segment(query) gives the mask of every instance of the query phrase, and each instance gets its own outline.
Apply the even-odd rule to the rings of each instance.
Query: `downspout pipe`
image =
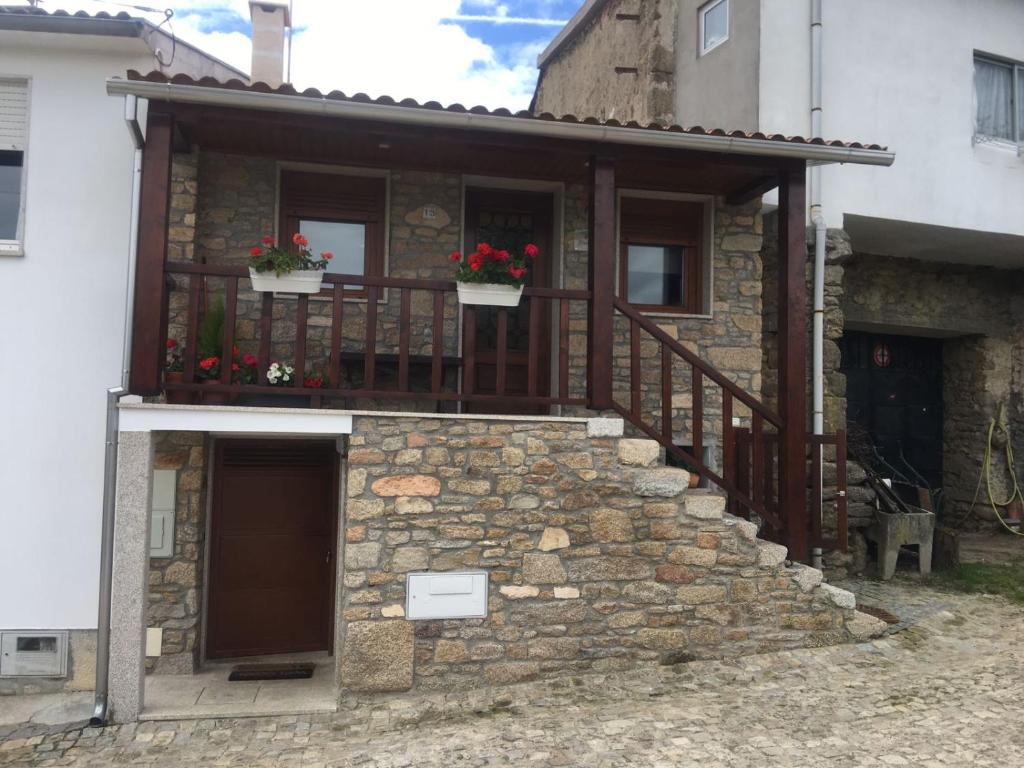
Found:
[[[109,669],[110,655],[110,627],[116,494],[119,423],[118,403],[128,392],[134,299],[134,287],[142,162],[143,135],[139,124],[137,97],[128,94],[125,99],[125,120],[134,145],[128,259],[126,274],[124,327],[120,385],[107,390],[101,538],[99,595],[97,629],[95,696],[90,725],[101,726],[106,724],[108,717]]]
[[[810,218],[814,231],[813,304],[812,348],[812,393],[813,405],[812,430],[816,436],[824,433],[824,288],[827,227],[822,207],[821,165],[812,165],[810,169],[809,188]],[[818,137],[822,135],[823,70],[822,0],[811,0],[811,108],[810,112],[811,136]],[[820,546],[811,550],[813,567],[822,568],[822,552]]]

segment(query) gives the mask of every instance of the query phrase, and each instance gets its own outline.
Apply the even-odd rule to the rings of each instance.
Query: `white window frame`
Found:
[[[717,48],[729,40],[730,32],[730,15],[729,0],[710,0],[698,10],[698,45],[699,55],[702,56]],[[705,21],[708,13],[721,5],[724,5],[726,17],[726,34],[722,39],[709,46],[705,46]]]
[[[22,153],[19,207],[17,228],[14,239],[0,239],[0,256],[23,256],[25,252],[24,247],[26,212],[29,142],[32,86],[32,81],[30,77],[22,75],[8,75],[0,72],[0,80],[24,82],[26,92],[25,113],[25,136],[23,146],[19,149],[0,146],[4,150],[12,149]]]
[[[972,60],[972,65],[979,60],[994,65],[1006,67],[1011,70],[1010,100],[1011,117],[1013,130],[1016,140],[1000,137],[988,136],[977,131],[978,115],[978,95],[974,92],[974,113],[973,118],[974,129],[972,137],[972,144],[998,145],[1016,150],[1019,155],[1024,153],[1024,119],[1022,119],[1019,101],[1021,90],[1021,84],[1024,80],[1024,62],[1004,58],[975,51]]]

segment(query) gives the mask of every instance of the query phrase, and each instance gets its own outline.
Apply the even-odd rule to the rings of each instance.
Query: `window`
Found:
[[[20,253],[23,235],[24,201],[24,173],[28,115],[28,83],[23,80],[0,79],[0,253]]]
[[[974,78],[976,107],[975,124],[975,139],[982,141],[1001,141],[1024,145],[1024,64],[976,56],[974,62]]]
[[[329,251],[335,255],[327,269],[327,273],[378,276],[383,274],[385,242],[385,215],[386,181],[383,177],[364,177],[325,173],[283,171],[281,175],[281,205],[279,237],[287,245],[295,232],[302,232],[309,240],[311,250],[315,253]],[[361,286],[345,286],[351,289],[347,295],[366,295]]]
[[[699,202],[625,197],[620,200],[620,259],[619,294],[641,310],[695,314],[703,313],[704,229],[705,205]]]
[[[729,0],[712,0],[698,10],[699,18],[700,54],[704,55],[729,39]]]

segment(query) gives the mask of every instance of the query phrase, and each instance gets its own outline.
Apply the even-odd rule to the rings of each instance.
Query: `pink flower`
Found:
[[[475,251],[485,258],[491,256],[493,250],[491,246],[486,243],[479,243]]]
[[[531,243],[525,246],[524,251],[525,255],[532,259],[536,258],[539,253],[538,247],[535,244]]]
[[[323,260],[328,261],[329,261],[334,258],[334,257],[333,253],[329,252],[322,252],[320,255]]]
[[[494,252],[493,257],[495,261],[500,262],[507,262],[510,258],[510,253],[506,250],[499,250]]]
[[[517,279],[523,276],[527,273],[526,267],[522,267],[510,266],[508,269],[508,274],[513,277]]]

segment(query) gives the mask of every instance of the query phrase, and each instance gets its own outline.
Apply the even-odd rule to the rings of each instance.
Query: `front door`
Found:
[[[943,408],[942,343],[940,339],[846,331],[841,342],[842,360],[841,372],[846,375],[847,421],[858,425],[867,431],[885,463],[909,479],[916,473],[922,476],[932,489],[942,486]]]
[[[335,510],[337,453],[333,441],[269,440],[220,440],[215,447],[206,656],[212,658],[322,650],[331,648]]]
[[[553,253],[553,196],[548,193],[522,192],[469,188],[466,194],[465,248],[471,253],[477,243],[486,242],[497,248],[520,252],[529,242],[537,245],[540,252],[527,275],[526,286],[551,288]],[[529,393],[528,356],[530,336],[530,306],[532,301],[541,301],[540,321],[537,333],[537,396],[547,397],[550,390],[550,365],[551,301],[524,296],[517,307],[507,309],[507,354],[505,395],[509,397],[525,396]],[[474,353],[474,393],[496,395],[498,310],[492,307],[476,306],[475,338],[464,338],[464,345],[472,344]],[[548,407],[512,402],[498,404],[470,403],[467,409],[473,412],[529,413],[548,413]]]

